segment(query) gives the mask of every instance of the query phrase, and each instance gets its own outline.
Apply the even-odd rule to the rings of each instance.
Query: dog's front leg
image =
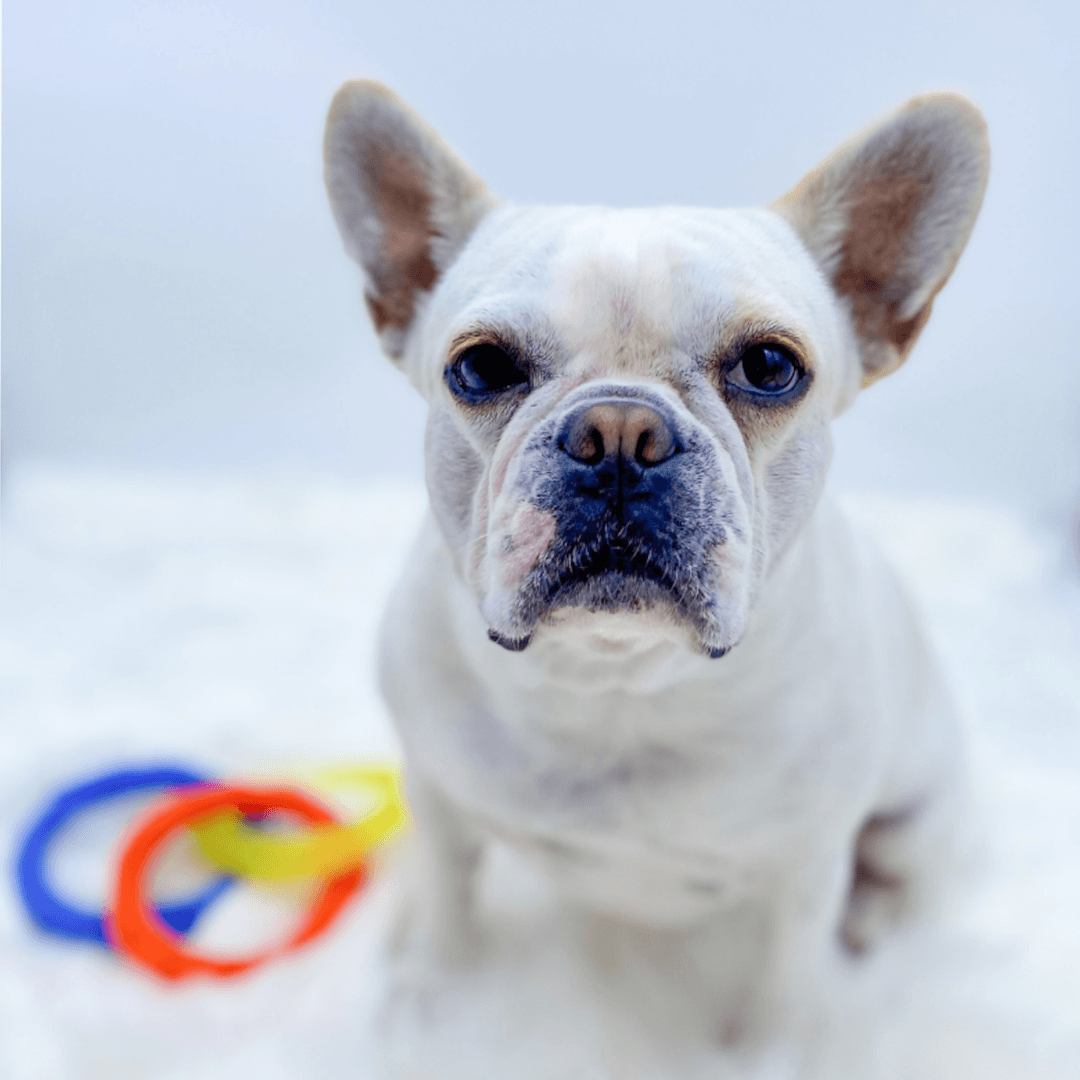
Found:
[[[950,887],[961,881],[971,853],[972,838],[966,828],[967,790],[958,777],[952,782],[910,798],[898,808],[887,808],[871,814],[862,825],[855,842],[851,890],[843,926],[843,941],[852,952],[862,952],[873,946],[890,928],[920,913],[932,912],[948,894]]]
[[[877,798],[869,807],[852,842],[850,891],[842,929],[844,943],[854,954],[868,950],[897,924],[934,912],[964,880],[974,848],[962,730],[936,668],[925,651],[916,670],[919,707],[912,709],[906,718]],[[903,688],[895,693],[899,700],[904,700]],[[918,637],[914,648],[924,648]]]
[[[482,849],[481,838],[452,802],[431,779],[418,770],[408,769],[406,786],[413,823],[413,859],[409,869],[406,893],[391,943],[392,950],[401,960],[422,966],[445,967],[466,963],[476,953],[477,933],[473,909],[474,883]]]

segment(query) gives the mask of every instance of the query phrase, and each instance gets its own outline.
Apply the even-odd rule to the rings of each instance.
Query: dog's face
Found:
[[[327,131],[327,181],[346,247],[366,270],[368,305],[388,353],[402,364],[430,404],[426,464],[433,506],[462,578],[473,588],[494,640],[511,649],[524,648],[536,632],[616,612],[624,623],[678,637],[710,656],[720,656],[739,641],[760,583],[814,509],[830,456],[829,423],[865,383],[897,367],[911,346],[972,227],[985,185],[987,154],[981,118],[964,100],[943,95],[917,100],[869,134],[845,147],[771,209],[738,211],[515,208],[499,205],[448,149],[401,102],[375,84],[352,83],[335,98]]]
[[[503,644],[521,646],[538,628],[594,611],[631,612],[689,635],[696,647],[718,656],[739,640],[755,585],[813,506],[829,457],[828,425],[840,398],[858,383],[857,364],[824,280],[788,225],[769,212],[494,210],[450,268],[431,301],[415,352],[418,376],[431,404],[427,465],[433,504],[493,632]]]

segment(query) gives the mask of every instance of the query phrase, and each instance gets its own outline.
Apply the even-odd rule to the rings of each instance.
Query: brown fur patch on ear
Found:
[[[934,176],[918,151],[905,161],[901,170],[854,183],[857,193],[848,210],[848,224],[833,279],[835,291],[848,299],[851,318],[864,347],[865,384],[897,366],[916,339],[929,314],[929,303],[913,317],[902,318],[899,309],[916,284],[905,271],[908,259],[904,244],[910,240],[920,208],[931,202]]]
[[[381,208],[383,257],[381,269],[374,274],[377,295],[367,294],[366,301],[377,331],[388,329],[404,329],[411,322],[414,309],[414,294],[417,289],[430,290],[438,276],[430,252],[431,239],[436,233],[430,222],[431,199],[424,176],[406,156],[397,155],[376,164],[377,196]]]
[[[395,360],[402,359],[422,294],[430,292],[465,244],[474,228],[496,202],[483,184],[421,118],[384,86],[366,80],[342,85],[330,106],[324,143],[326,183],[334,216],[347,251],[365,271],[365,300],[385,351]]]
[[[861,347],[864,385],[894,370],[904,360],[929,316],[933,298],[948,279],[966,243],[981,203],[988,171],[989,152],[982,117],[970,103],[955,94],[936,94],[914,99],[880,125],[840,149],[772,206],[795,228],[846,305]]]

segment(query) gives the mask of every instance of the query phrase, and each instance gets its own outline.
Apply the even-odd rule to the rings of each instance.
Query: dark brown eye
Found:
[[[518,387],[528,383],[528,375],[508,352],[493,344],[478,344],[465,350],[447,370],[447,381],[451,390],[460,397],[471,402],[480,401],[514,387]]]
[[[756,344],[746,350],[736,365],[729,370],[726,377],[728,384],[759,396],[777,397],[785,394],[798,384],[802,375],[802,370],[793,356],[786,348],[773,344]]]

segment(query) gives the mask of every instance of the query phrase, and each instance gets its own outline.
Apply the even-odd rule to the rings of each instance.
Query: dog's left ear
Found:
[[[989,149],[983,117],[969,101],[955,94],[933,94],[913,99],[880,124],[846,144],[772,206],[794,227],[847,307],[861,346],[864,386],[901,365],[930,314],[932,300],[949,277],[967,241],[980,208],[988,176]]]
[[[496,203],[484,185],[424,121],[388,88],[374,81],[352,81],[341,86],[330,107],[324,142],[325,177],[333,213],[348,253],[365,271],[367,305],[386,354],[400,361],[419,302],[455,258],[484,214]]]

